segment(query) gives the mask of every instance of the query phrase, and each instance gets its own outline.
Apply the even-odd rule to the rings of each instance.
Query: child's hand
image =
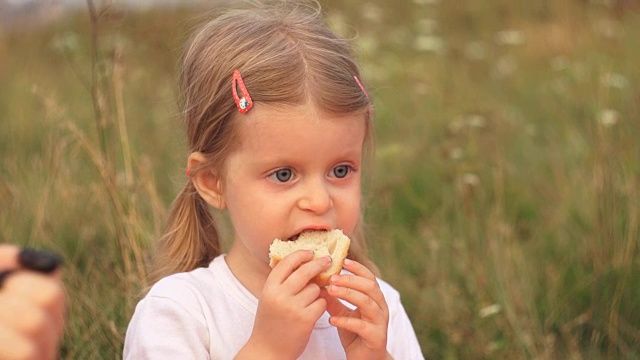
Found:
[[[348,359],[383,359],[390,358],[386,350],[389,315],[388,307],[383,294],[377,282],[374,274],[361,264],[352,260],[345,259],[343,266],[354,275],[335,275],[331,277],[330,285],[322,295],[327,301],[327,309],[331,315],[330,323],[338,328],[340,338]],[[355,310],[350,309],[341,303],[338,299],[342,299],[356,306]]]
[[[288,255],[274,267],[265,283],[260,297],[253,331],[250,339],[240,355],[256,353],[263,359],[275,358],[282,359],[295,359],[304,351],[316,322],[326,309],[326,301],[320,297],[320,286],[309,281],[330,266],[331,260],[329,256],[313,260],[313,252],[300,250]]]

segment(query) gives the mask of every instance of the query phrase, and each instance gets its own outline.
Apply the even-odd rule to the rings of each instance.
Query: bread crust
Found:
[[[350,244],[350,240],[339,228],[331,231],[314,231],[301,234],[299,239],[292,241],[284,241],[276,238],[270,247],[270,267],[275,267],[284,257],[293,252],[299,250],[314,250],[313,247],[323,247],[323,244],[335,239],[335,246],[333,250],[330,254],[332,261],[330,268],[314,277],[311,282],[315,283],[322,287],[328,286],[330,277],[340,273],[345,258],[347,257]],[[314,259],[328,255],[323,251],[314,251]],[[313,244],[303,244],[311,242]]]

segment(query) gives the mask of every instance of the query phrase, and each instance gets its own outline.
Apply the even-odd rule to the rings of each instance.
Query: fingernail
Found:
[[[333,283],[338,281],[339,277],[338,275],[332,275],[330,278],[330,283]]]
[[[326,261],[324,262],[328,264],[332,263],[332,257],[330,256],[326,256],[324,261]]]
[[[27,248],[22,248],[18,256],[18,260],[21,265],[26,268],[32,270],[45,273],[49,273],[55,270],[62,262],[61,258],[52,252]]]
[[[345,258],[343,262],[343,264],[348,265],[352,265],[354,262],[352,260]]]

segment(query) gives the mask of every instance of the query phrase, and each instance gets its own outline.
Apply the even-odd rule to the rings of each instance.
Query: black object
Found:
[[[60,257],[50,251],[37,250],[29,248],[23,248],[19,253],[18,260],[21,266],[27,269],[45,273],[53,272],[62,262]]]
[[[62,259],[57,255],[49,251],[32,249],[30,248],[22,248],[18,255],[18,262],[24,269],[44,273],[51,273],[62,264]],[[0,271],[0,287],[1,287],[5,279],[14,272],[21,269],[9,269],[11,270]]]

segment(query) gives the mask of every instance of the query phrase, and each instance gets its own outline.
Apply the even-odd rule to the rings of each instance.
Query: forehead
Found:
[[[339,143],[341,148],[361,150],[365,139],[367,126],[364,113],[344,114],[329,114],[316,110],[312,105],[286,106],[272,106],[261,104],[255,104],[251,111],[244,115],[236,118],[239,134],[240,146],[245,149],[252,149],[256,151],[266,150],[265,148],[290,152],[299,147],[321,150],[326,150],[329,143],[335,146]]]

